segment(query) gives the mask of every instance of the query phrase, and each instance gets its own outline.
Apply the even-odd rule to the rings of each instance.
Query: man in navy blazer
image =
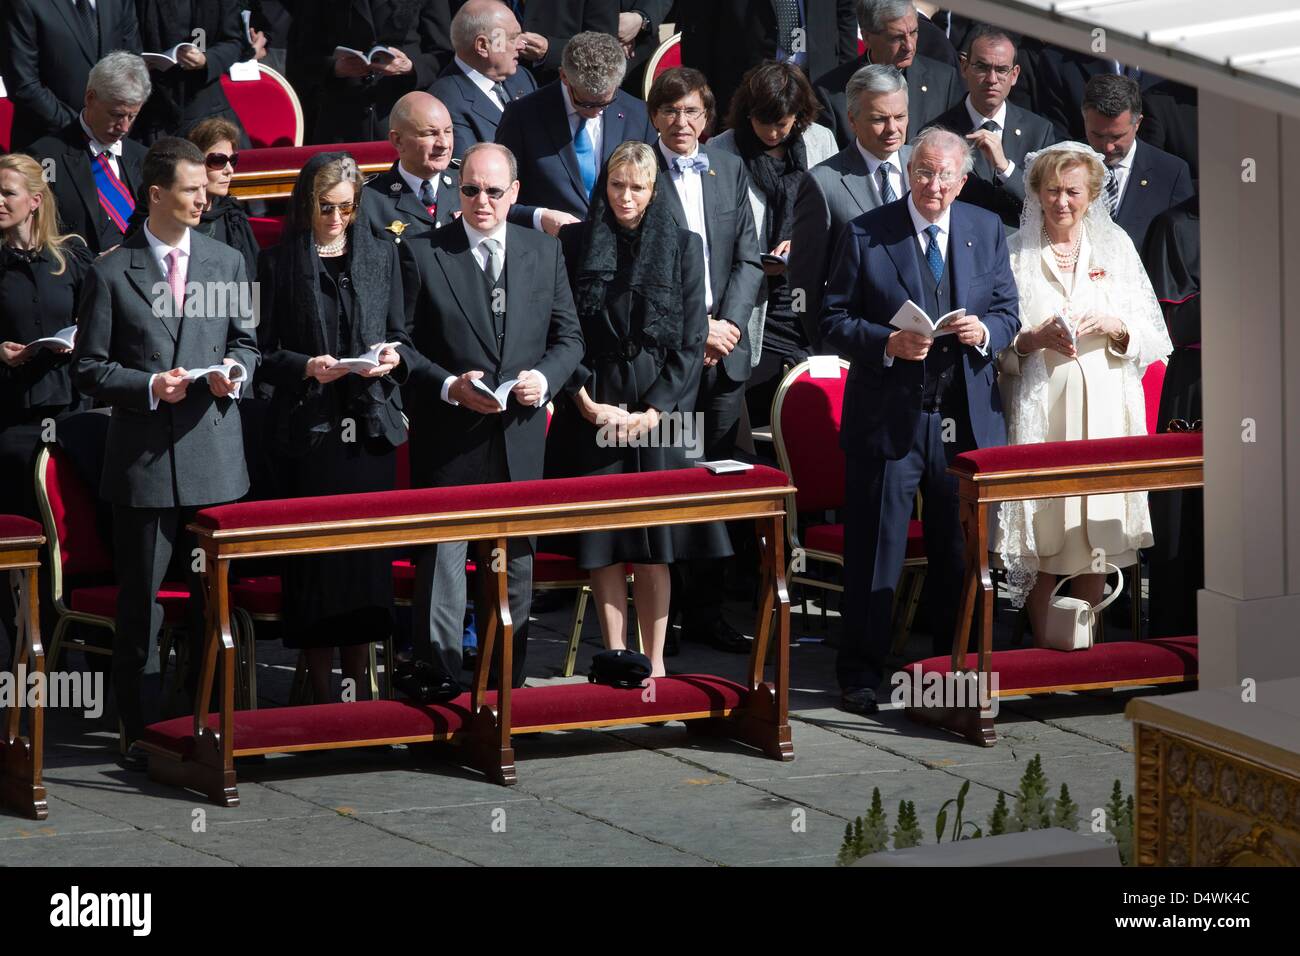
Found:
[[[1098,74],[1088,81],[1081,104],[1087,142],[1103,156],[1108,171],[1101,198],[1111,210],[1112,217],[1129,236],[1138,250],[1142,249],[1151,224],[1157,216],[1191,197],[1195,193],[1190,169],[1185,161],[1137,138],[1142,119],[1142,97],[1138,83],[1128,77],[1110,74]]]
[[[658,137],[643,103],[620,89],[628,60],[616,37],[608,34],[588,32],[576,35],[565,48],[559,80],[509,104],[497,130],[496,142],[509,148],[519,160],[520,201],[510,211],[510,222],[557,234],[560,226],[586,218],[590,194],[605,162],[621,142],[637,140],[653,145]]]
[[[522,45],[520,25],[508,6],[496,0],[469,0],[452,18],[450,32],[455,56],[428,90],[446,106],[452,119],[454,136],[453,157],[459,161],[470,146],[480,142],[493,142],[505,108],[509,103],[534,91],[537,85],[529,71],[518,67]]]
[[[820,321],[825,346],[851,362],[843,404],[841,442],[846,455],[846,526],[844,630],[836,662],[842,709],[861,714],[876,711],[875,690],[884,678],[894,592],[906,552],[909,523],[917,490],[921,490],[933,647],[940,654],[950,646],[963,571],[963,545],[955,482],[945,470],[959,452],[1006,443],[1006,428],[995,378],[995,358],[1019,329],[1018,299],[1002,223],[994,213],[955,201],[974,163],[965,139],[949,131],[932,127],[916,138],[908,165],[910,193],[851,222],[838,244]],[[891,319],[909,299],[934,319],[961,307],[967,314],[951,325],[952,333],[935,338],[891,327]]]

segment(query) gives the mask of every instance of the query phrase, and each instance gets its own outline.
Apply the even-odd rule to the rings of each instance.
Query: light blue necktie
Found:
[[[936,283],[942,280],[944,269],[944,262],[939,250],[938,241],[939,226],[931,224],[925,230],[929,238],[926,253],[927,261]]]
[[[579,170],[585,191],[589,199],[597,179],[597,167],[594,144],[587,128],[586,121],[579,117],[579,127],[574,140],[574,147],[577,158]]]

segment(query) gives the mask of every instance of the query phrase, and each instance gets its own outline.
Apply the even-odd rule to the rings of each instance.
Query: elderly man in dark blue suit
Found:
[[[609,34],[586,32],[575,35],[565,48],[559,80],[507,105],[497,130],[496,142],[509,148],[519,160],[520,199],[510,212],[510,222],[556,234],[561,226],[585,219],[592,189],[606,160],[621,143],[635,139],[653,145],[658,137],[643,103],[619,89],[626,71],[627,57],[617,39]]]
[[[915,140],[908,166],[909,194],[853,220],[840,240],[823,305],[821,328],[825,346],[852,362],[844,398],[841,444],[846,454],[847,489],[844,632],[836,661],[842,709],[861,714],[876,711],[875,691],[885,675],[893,597],[905,555],[909,522],[917,489],[921,489],[933,639],[936,653],[946,648],[953,631],[963,568],[963,546],[955,481],[945,472],[956,453],[1006,442],[1006,428],[995,378],[995,355],[1009,344],[1019,327],[1018,300],[1002,223],[994,213],[955,201],[974,163],[967,141],[950,131],[931,127]],[[934,318],[963,307],[967,314],[950,326],[951,332],[935,338],[891,327],[891,319],[909,299]]]

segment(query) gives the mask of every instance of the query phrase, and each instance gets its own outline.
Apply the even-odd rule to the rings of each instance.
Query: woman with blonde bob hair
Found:
[[[45,422],[77,410],[83,402],[70,382],[70,348],[31,347],[32,343],[75,325],[77,305],[92,255],[80,237],[58,233],[58,208],[41,166],[27,155],[0,155],[0,501],[5,511],[36,518],[31,468]],[[8,630],[14,619],[10,590],[4,587],[0,601],[0,635]]]
[[[690,466],[682,423],[702,371],[707,330],[702,249],[698,236],[677,226],[665,196],[674,187],[660,176],[652,147],[629,141],[615,148],[593,192],[589,218],[559,230],[585,343],[585,356],[571,380],[560,389],[547,445],[547,475],[573,477],[666,470]],[[624,650],[626,630],[626,564],[633,565],[635,609],[653,676],[663,676],[670,592],[669,563],[687,558],[712,559],[731,555],[730,544],[722,524],[707,524],[578,534],[575,549],[580,566],[589,570],[605,645],[610,650]]]
[[[998,360],[1010,444],[1108,438],[1146,434],[1146,417],[1142,375],[1151,363],[1167,358],[1172,348],[1157,300],[1137,252],[1127,234],[1114,223],[1100,198],[1105,173],[1102,158],[1087,145],[1067,141],[1026,156],[1026,199],[1019,231],[1009,244],[1011,263],[1020,294],[1021,331]],[[1036,642],[1044,640],[1049,605],[1057,576],[1084,573],[1072,583],[1072,595],[1097,605],[1104,590],[1106,564],[1123,569],[1136,563],[1137,550],[1153,544],[1146,492],[1007,502],[999,512],[999,546],[1015,604],[1027,604]]]

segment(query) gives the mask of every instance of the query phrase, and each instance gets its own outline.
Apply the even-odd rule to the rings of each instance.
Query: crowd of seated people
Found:
[[[688,467],[684,450],[639,442],[675,415],[695,415],[705,459],[763,457],[771,447],[753,443],[785,374],[815,353],[849,360],[841,440],[847,463],[844,624],[836,670],[845,710],[871,713],[889,652],[890,615],[918,490],[922,497],[933,647],[947,647],[963,561],[951,457],[984,445],[1142,434],[1141,377],[1154,362],[1171,361],[1159,427],[1200,418],[1195,92],[1120,63],[1065,50],[913,0],[756,0],[752,2],[420,0],[0,0],[0,73],[15,115],[0,178],[0,510],[36,516],[30,477],[38,448],[68,415],[112,414],[93,487],[110,509],[119,597],[112,666],[128,766],[143,764],[133,744],[166,707],[158,682],[159,585],[185,578],[186,525],[197,509],[250,494],[309,496],[395,488],[398,448],[409,440],[410,480],[417,488]],[[663,674],[681,639],[744,654],[753,642],[725,619],[724,598],[752,574],[743,535],[720,524],[581,535],[566,543],[591,581],[606,647],[626,646],[626,567],[634,569],[635,611],[653,674]],[[1200,540],[1194,498],[1172,509],[1107,495],[1004,510],[998,545],[1036,636],[1055,578],[1091,570],[1096,548],[1120,564],[1151,548],[1152,607],[1193,608],[1198,561],[1159,547],[1165,535]],[[368,687],[366,643],[394,635],[392,558],[379,552],[292,558],[281,563],[286,646],[303,649],[315,700],[331,700],[334,647],[345,676]],[[311,152],[288,199],[257,211],[284,219],[281,241],[260,249],[244,206],[230,193],[248,137],[221,84],[233,64],[251,60],[280,69],[296,91]],[[465,687],[466,547],[443,544],[418,553],[405,692],[424,701],[453,699]],[[533,546],[512,539],[508,588],[518,645],[512,682],[525,680]],[[895,328],[890,321],[908,299],[932,317],[965,308],[941,338]],[[340,143],[389,141],[397,160],[369,181]],[[257,281],[256,303],[204,300],[203,284]],[[646,76],[662,37],[679,35],[681,65]],[[1102,577],[1076,577],[1074,595],[1099,601]],[[75,324],[71,347],[28,346]],[[378,347],[364,372],[340,364]]]

